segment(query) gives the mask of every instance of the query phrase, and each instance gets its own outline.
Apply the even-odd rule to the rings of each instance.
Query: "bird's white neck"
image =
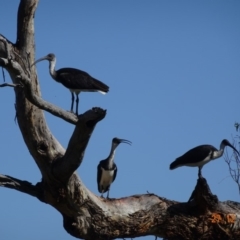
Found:
[[[218,158],[222,156],[224,151],[224,148],[221,149],[221,147],[218,151],[214,151],[213,155],[213,159],[214,159]]]
[[[55,72],[56,59],[51,60],[53,61],[49,61],[49,70],[50,74],[52,77],[52,78],[56,80],[56,70]]]
[[[115,152],[118,145],[119,144],[113,143],[111,149],[109,156],[109,165],[112,165],[114,161]]]
[[[223,155],[225,146],[227,146],[225,144],[221,143],[220,145],[220,149],[218,151],[214,151],[213,155],[213,159],[221,157]]]

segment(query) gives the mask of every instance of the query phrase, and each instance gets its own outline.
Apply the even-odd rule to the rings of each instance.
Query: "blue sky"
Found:
[[[193,147],[203,144],[211,144],[218,148],[222,139],[226,138],[231,141],[236,134],[234,123],[239,120],[240,38],[240,1],[154,1],[80,1],[74,0],[61,2],[42,0],[39,4],[35,17],[36,59],[52,52],[57,56],[56,70],[62,67],[74,67],[85,71],[110,86],[110,92],[104,96],[97,93],[81,93],[79,111],[83,112],[95,106],[107,109],[107,117],[97,125],[85,153],[84,161],[78,171],[85,185],[92,191],[98,195],[96,180],[96,168],[99,161],[108,156],[112,137],[124,138],[133,142],[132,146],[123,144],[118,147],[115,158],[118,169],[118,175],[111,188],[110,197],[116,198],[151,192],[163,197],[180,201],[187,201],[196,184],[197,176],[197,168],[182,167],[173,171],[169,171],[169,165],[174,159]],[[25,239],[48,239],[69,240],[74,238],[65,232],[62,226],[62,217],[56,210],[32,197],[9,189],[1,188],[0,225],[1,237],[6,240]],[[1,149],[0,172],[35,184],[42,178],[25,145],[18,127],[14,122],[14,94],[12,88],[2,88],[0,92],[0,107],[1,111],[0,126],[1,132],[0,145]],[[228,200],[239,201],[238,189],[229,175],[228,169],[223,157],[206,165],[202,172],[212,191],[221,201]],[[37,65],[42,95],[44,99],[66,110],[70,109],[71,97],[70,92],[61,85],[53,81],[49,75],[47,62],[42,62]],[[18,2],[4,0],[0,9],[0,33],[15,43],[16,35],[16,18]],[[66,148],[74,126],[46,113],[46,118],[50,128],[62,145]],[[11,82],[10,76],[6,73],[6,81]],[[140,239],[154,239],[151,235]]]

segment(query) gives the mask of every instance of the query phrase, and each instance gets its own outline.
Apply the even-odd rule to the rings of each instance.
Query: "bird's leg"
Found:
[[[103,192],[101,195],[101,198],[103,198]]]
[[[75,99],[73,91],[72,93],[71,91],[72,97],[71,110],[72,113],[73,111],[74,101]]]
[[[109,187],[107,195],[107,199],[109,199],[109,193],[110,189]]]
[[[198,177],[201,178],[202,178],[202,174],[201,171],[202,167],[199,167],[198,172]]]
[[[76,115],[78,115],[78,108],[79,98],[78,94],[76,94]]]

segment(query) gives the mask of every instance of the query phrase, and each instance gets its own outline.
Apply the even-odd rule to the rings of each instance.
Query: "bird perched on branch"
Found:
[[[224,151],[224,148],[227,146],[231,147],[233,150],[239,154],[235,147],[230,144],[228,140],[225,139],[221,141],[220,148],[218,151],[214,146],[210,145],[201,145],[191,149],[171,163],[170,166],[170,170],[177,168],[182,166],[197,167],[199,168],[198,175],[198,177],[202,177],[201,170],[204,165],[210,161],[219,158],[223,155]]]
[[[56,57],[52,52],[44,57],[41,58],[35,61],[32,65],[32,66],[39,62],[44,60],[48,60],[49,62],[49,71],[52,78],[63,85],[71,91],[72,98],[71,107],[71,112],[73,112],[74,101],[75,99],[74,94],[75,92],[76,98],[76,113],[78,116],[78,110],[79,96],[78,96],[80,92],[99,92],[103,94],[105,94],[109,91],[109,87],[107,85],[100,81],[90,76],[88,73],[78,69],[72,68],[62,68],[58,70],[55,70],[56,61]]]
[[[126,143],[130,145],[131,145],[131,141],[126,140],[124,139],[120,139],[115,137],[115,138],[112,139],[112,144],[109,156],[104,160],[101,160],[98,165],[97,170],[97,178],[98,190],[101,194],[101,197],[103,197],[103,193],[108,192],[107,194],[107,198],[109,198],[110,185],[112,184],[116,177],[117,173],[117,166],[114,162],[114,157],[117,146],[121,143]]]

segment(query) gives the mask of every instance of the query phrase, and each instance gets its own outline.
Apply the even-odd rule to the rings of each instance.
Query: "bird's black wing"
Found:
[[[102,171],[100,163],[103,161],[100,161],[97,168],[97,178],[98,190],[101,194],[100,183],[101,178],[102,174]]]
[[[203,161],[208,155],[214,151],[216,151],[218,150],[214,147],[210,145],[200,145],[188,151],[184,154],[176,159],[175,161],[170,164],[170,169],[173,169],[179,166],[180,166],[191,163],[193,164],[196,163]]]
[[[88,73],[78,69],[72,68],[62,68],[58,70],[57,69],[58,80],[66,87],[72,89],[99,91],[107,92],[109,91],[109,87],[105,84],[98,80],[90,76]]]
[[[113,183],[115,179],[117,174],[117,166],[114,162],[114,170],[113,181],[112,181]]]

